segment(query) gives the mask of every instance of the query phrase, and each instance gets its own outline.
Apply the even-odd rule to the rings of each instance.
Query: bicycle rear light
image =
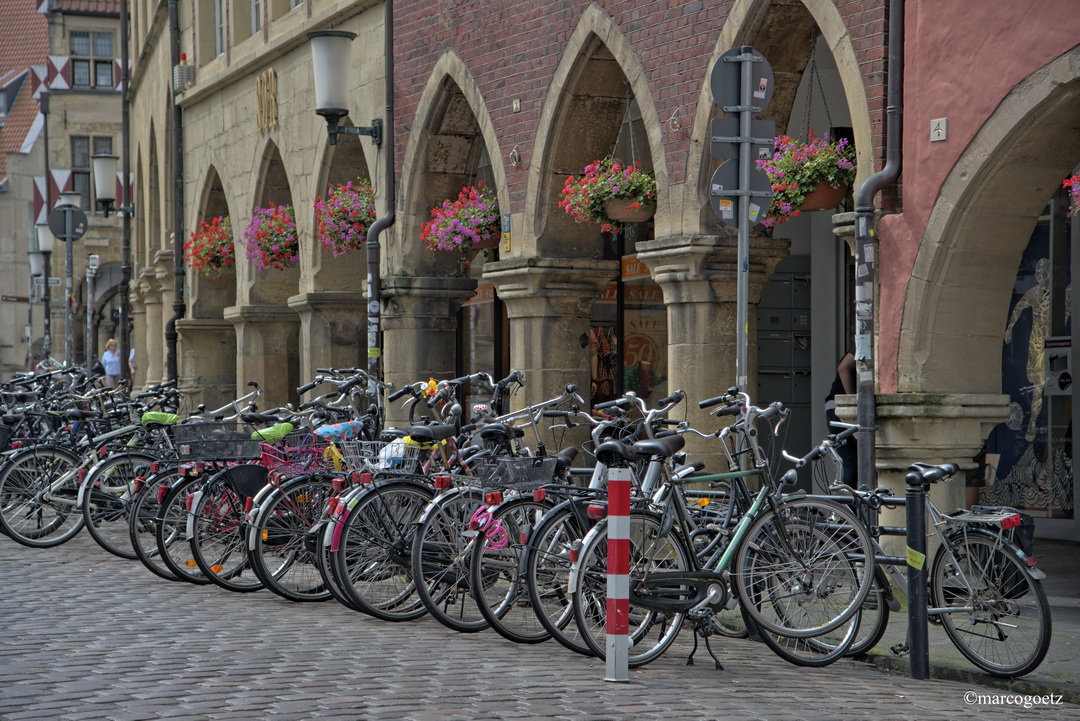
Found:
[[[491,491],[486,493],[484,497],[486,504],[495,506],[500,505],[503,501],[503,494],[499,491]]]
[[[436,476],[434,479],[434,485],[436,489],[443,490],[447,489],[451,487],[451,478],[448,476],[442,475],[444,476]]]
[[[345,478],[337,477],[339,478],[333,478],[331,483],[332,487],[335,492],[340,492],[344,490],[347,485]]]
[[[158,462],[152,462],[149,466],[149,470],[150,474],[155,474],[158,472],[160,465]]]
[[[1022,518],[1020,514],[1012,514],[1002,519],[1000,523],[1002,529],[1011,529],[1020,526],[1022,522]]]
[[[367,485],[373,482],[373,473],[360,473],[358,481],[361,485]]]
[[[140,476],[134,479],[134,490],[137,494],[142,489],[145,483],[145,478]]]
[[[159,504],[163,502],[169,490],[168,486],[163,485],[158,488],[157,496],[157,500]]]
[[[244,505],[244,513],[247,514],[251,511],[253,504],[253,497],[246,497]]]
[[[533,500],[537,502],[543,502],[546,497],[546,489],[542,488],[537,488],[533,493]]]
[[[607,514],[607,510],[605,506],[595,505],[589,505],[587,509],[587,517],[593,520],[601,520],[605,518]]]

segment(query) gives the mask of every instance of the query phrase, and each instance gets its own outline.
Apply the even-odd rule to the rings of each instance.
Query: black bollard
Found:
[[[905,476],[906,484],[907,554],[909,597],[909,633],[910,671],[912,679],[923,680],[929,678],[929,657],[926,552],[926,499],[927,485],[920,472],[914,471]]]

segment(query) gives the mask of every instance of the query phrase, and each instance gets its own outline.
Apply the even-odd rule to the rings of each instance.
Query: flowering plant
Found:
[[[502,235],[498,202],[493,194],[480,184],[463,187],[455,201],[444,200],[442,205],[432,210],[432,218],[421,226],[421,238],[430,250],[450,251],[469,250],[495,246]]]
[[[231,223],[228,216],[214,217],[210,222],[200,221],[198,229],[192,232],[188,240],[184,244],[185,257],[189,266],[201,274],[210,278],[217,278],[225,269],[233,267],[235,263],[233,239]]]
[[[1068,189],[1071,200],[1070,215],[1076,215],[1080,209],[1080,174],[1078,174],[1066,179],[1063,183],[1063,187]]]
[[[317,197],[314,204],[317,238],[334,257],[351,252],[365,243],[367,230],[372,220],[376,218],[374,191],[369,181],[361,180],[357,182],[329,186],[326,197]]]
[[[803,143],[788,136],[777,136],[774,140],[775,151],[772,158],[756,161],[770,178],[773,194],[772,205],[762,223],[767,227],[782,223],[798,215],[807,195],[823,180],[833,187],[850,186],[855,178],[855,151],[846,138],[834,143],[827,134],[818,138],[812,130],[808,133],[808,141]]]
[[[603,232],[615,232],[621,229],[621,224],[609,218],[605,209],[605,202],[612,199],[626,200],[628,208],[639,209],[656,204],[656,183],[652,174],[642,169],[640,163],[636,161],[631,165],[623,165],[618,159],[606,158],[586,165],[582,178],[568,177],[562,190],[562,199],[558,205],[579,222],[595,222],[600,224]]]
[[[282,270],[296,263],[299,259],[297,233],[292,205],[276,205],[272,202],[268,208],[255,208],[250,222],[243,235],[247,250],[246,254],[258,270],[264,271],[270,268]]]

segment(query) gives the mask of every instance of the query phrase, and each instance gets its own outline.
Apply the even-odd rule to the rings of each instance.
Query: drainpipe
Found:
[[[183,251],[184,234],[183,217],[184,210],[183,205],[183,145],[182,140],[183,110],[174,100],[172,109],[173,117],[172,150],[173,170],[173,260],[174,287],[173,316],[167,321],[164,332],[166,347],[166,380],[173,380],[178,378],[177,351],[177,322],[185,316],[184,284],[185,274]],[[178,0],[169,0],[168,4],[170,32],[171,67],[175,68],[180,62],[180,34],[178,12]]]
[[[856,334],[855,339],[855,354],[857,377],[857,420],[859,427],[858,460],[858,484],[876,488],[876,418],[874,356],[874,341],[876,328],[875,291],[876,261],[878,255],[875,251],[876,231],[874,196],[899,176],[902,162],[901,125],[903,69],[904,0],[890,0],[888,21],[888,51],[886,129],[886,166],[866,180],[858,190],[855,199]]]
[[[132,188],[129,181],[131,169],[130,158],[130,102],[129,85],[130,81],[129,64],[128,0],[120,0],[120,39],[121,61],[121,121],[122,133],[121,142],[123,203],[126,207],[122,219],[122,258],[120,292],[120,327],[119,331],[121,367],[121,377],[130,383],[131,379],[129,356],[132,347],[130,328],[131,309],[130,300],[132,211],[134,204],[131,198]],[[91,365],[90,346],[96,344],[96,336],[87,348],[87,368]],[[91,304],[88,298],[87,314],[89,328]],[[93,331],[91,327],[87,338],[89,342]]]
[[[384,36],[385,92],[384,141],[387,145],[385,174],[387,213],[376,220],[368,229],[366,242],[368,265],[367,286],[368,309],[367,322],[368,373],[373,380],[381,380],[380,319],[381,305],[380,233],[394,224],[396,216],[395,166],[394,99],[393,29],[393,0],[385,0]],[[379,397],[379,389],[374,385],[370,388],[371,398]]]

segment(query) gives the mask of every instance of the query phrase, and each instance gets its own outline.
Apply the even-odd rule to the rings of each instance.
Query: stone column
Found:
[[[578,384],[580,396],[588,400],[590,391],[589,336],[593,304],[600,296],[606,284],[615,279],[619,272],[619,261],[598,261],[557,258],[523,258],[486,263],[483,278],[493,283],[501,300],[505,303],[510,324],[510,354],[512,368],[523,371],[527,384],[520,402],[524,404],[539,402],[559,394],[568,382]]]
[[[696,428],[706,431],[719,427],[717,421],[698,408],[697,401],[722,394],[735,383],[737,320],[737,238],[721,236],[677,236],[636,243],[637,257],[650,268],[653,279],[662,287],[667,307],[669,390],[683,389],[687,394],[686,408],[678,410],[674,417],[687,419]],[[778,264],[787,254],[789,243],[786,239],[751,237],[748,327],[748,376],[753,387],[745,389],[757,403],[755,382],[757,363],[756,334],[756,306],[763,288]],[[689,449],[711,455],[715,453],[715,444],[689,442]]]
[[[132,375],[132,389],[141,389],[148,386],[146,365],[147,361],[145,349],[146,345],[145,340],[148,334],[147,315],[147,305],[141,294],[141,289],[139,283],[132,283],[131,302],[131,314],[133,325],[133,330],[130,336],[131,347],[135,349],[136,370]]]
[[[271,408],[297,401],[296,387],[300,385],[299,364],[299,320],[295,312],[286,305],[256,305],[234,306],[224,309],[224,319],[234,324],[236,336],[236,396],[246,394],[246,383],[253,380],[259,383],[263,391],[260,407]]]
[[[363,292],[327,292],[304,293],[291,297],[287,305],[298,314],[300,319],[300,348],[299,369],[301,384],[310,381],[316,374],[316,368],[330,368],[366,367],[367,358],[366,313]]]
[[[136,348],[136,356],[140,361],[138,376],[140,381],[146,385],[157,383],[164,379],[164,339],[163,332],[165,316],[161,290],[157,275],[151,269],[144,272],[138,284],[145,311],[145,325],[144,348]]]
[[[381,290],[384,302],[382,321],[383,379],[398,388],[429,378],[444,379],[453,377],[456,364],[457,330],[457,313],[463,303],[476,292],[476,280],[459,277],[414,277],[396,276],[382,279]],[[399,412],[400,404],[387,408],[387,425],[400,425],[408,421]],[[366,348],[366,314],[358,317],[362,341]]]
[[[936,483],[931,488],[931,500],[945,513],[966,505],[965,490],[966,472],[976,468],[973,458],[994,426],[1008,418],[1008,395],[999,394],[892,393],[876,395],[877,419],[877,458],[878,486],[891,488],[896,496],[903,497],[907,488],[904,479],[908,466],[916,462],[935,464],[955,463],[962,469],[950,483]],[[856,395],[837,396],[837,413],[843,421],[854,423],[856,414]],[[888,525],[906,526],[905,509],[899,508],[882,514],[882,522]],[[901,555],[905,545],[903,537],[883,537],[882,542],[888,552]],[[932,553],[936,543],[928,550]]]
[[[211,410],[222,406],[235,399],[238,386],[236,381],[237,359],[236,331],[232,322],[221,319],[201,319],[185,318],[177,322],[179,388],[188,398],[192,409],[202,403]]]

